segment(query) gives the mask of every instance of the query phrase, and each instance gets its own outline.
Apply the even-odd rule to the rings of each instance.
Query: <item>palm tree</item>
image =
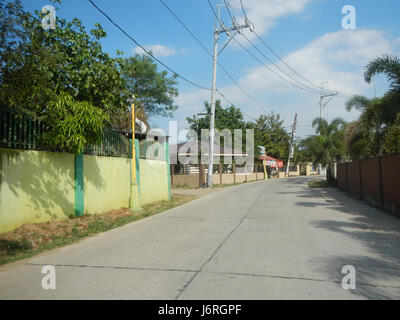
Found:
[[[350,135],[349,140],[349,152],[352,156],[353,159],[360,159],[369,157],[373,155],[378,156],[382,154],[383,142],[385,134],[387,130],[387,124],[388,120],[391,116],[385,98],[379,98],[369,99],[363,96],[355,96],[346,101],[346,110],[350,112],[355,109],[361,112],[361,116],[357,122],[357,127],[352,127],[351,132],[346,132]]]
[[[385,55],[370,62],[367,66],[364,75],[364,79],[369,84],[374,76],[381,73],[386,75],[390,83],[390,90],[384,95],[383,100],[385,109],[382,115],[384,117],[383,119],[387,125],[393,125],[396,120],[397,116],[400,112],[400,58],[393,56]]]
[[[348,149],[353,159],[359,159],[371,156],[380,156],[386,150],[390,150],[390,143],[386,141],[387,132],[391,132],[392,138],[394,129],[391,126],[395,125],[396,119],[400,111],[400,58],[393,56],[384,55],[370,62],[366,67],[364,78],[369,84],[374,76],[381,73],[385,74],[390,82],[390,90],[381,98],[369,99],[363,96],[354,96],[346,102],[346,106],[347,112],[355,109],[361,112],[361,116],[357,122],[359,125],[348,133],[350,135]]]
[[[366,70],[364,74],[364,78],[367,83],[371,83],[372,77],[378,74],[383,73],[387,76],[391,84],[391,90],[398,93],[400,89],[400,59],[394,56],[384,55],[384,56],[376,59],[371,62],[367,65]]]
[[[339,118],[334,119],[330,124],[325,119],[317,118],[313,121],[312,125],[316,130],[317,135],[313,139],[313,153],[314,163],[319,163],[323,166],[327,168],[327,179],[330,183],[333,179],[332,170],[333,166],[333,162],[337,156],[344,154],[344,134],[346,123],[343,119]]]

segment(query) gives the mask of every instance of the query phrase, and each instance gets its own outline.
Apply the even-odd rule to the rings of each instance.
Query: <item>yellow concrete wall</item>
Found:
[[[74,155],[65,153],[55,153],[39,151],[26,151],[20,150],[0,149],[0,234],[14,229],[24,224],[52,220],[67,219],[70,215],[74,214],[75,192],[74,175]]]
[[[165,161],[140,159],[140,187],[141,205],[149,204],[156,201],[167,200],[169,199],[168,192],[167,169],[167,165]]]
[[[123,158],[105,157],[84,155],[84,212],[92,214],[101,213],[116,209],[125,208],[129,208],[131,168],[131,159]]]

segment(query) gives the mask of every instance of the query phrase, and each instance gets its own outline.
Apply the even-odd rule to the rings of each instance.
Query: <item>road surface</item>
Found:
[[[39,255],[33,258],[0,267],[0,299],[400,299],[400,220],[349,197],[340,191],[333,189],[310,189],[307,184],[310,178],[294,178],[286,180],[263,181],[235,186],[210,194],[167,212],[110,231],[69,246]],[[56,272],[56,290],[46,290],[42,289],[42,268],[46,265],[54,265]],[[356,273],[356,289],[342,289],[342,268],[347,265],[354,266]]]

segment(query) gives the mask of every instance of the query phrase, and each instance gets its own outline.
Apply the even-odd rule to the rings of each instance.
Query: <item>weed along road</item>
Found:
[[[132,223],[71,245],[45,253],[35,257],[0,267],[0,299],[393,299],[400,299],[400,219],[391,216],[332,188],[311,188],[307,185],[311,178],[304,177],[249,183],[220,190],[176,208],[140,221]],[[42,272],[44,266],[53,266],[54,270],[48,273],[49,267]]]

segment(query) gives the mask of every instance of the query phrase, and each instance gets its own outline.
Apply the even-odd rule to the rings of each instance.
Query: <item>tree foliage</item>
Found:
[[[115,58],[104,52],[100,42],[107,34],[97,22],[92,30],[87,31],[80,20],[75,18],[70,21],[56,17],[56,29],[44,30],[42,26],[43,14],[36,11],[34,15],[23,10],[20,0],[0,0],[0,56],[1,60],[0,89],[0,107],[12,109],[45,121],[49,132],[43,140],[50,146],[62,146],[66,151],[77,152],[82,151],[84,143],[88,143],[101,133],[100,129],[108,126],[120,127],[120,120],[130,112],[131,99],[133,92],[140,110],[139,115],[144,120],[153,115],[170,115],[177,109],[172,100],[178,93],[175,87],[174,77],[168,77],[166,70],[159,72],[156,64],[146,57],[138,56],[124,59],[118,50]],[[61,113],[61,105],[67,109]],[[68,130],[68,125],[73,126]]]
[[[255,135],[255,145],[265,147],[266,153],[270,156],[282,160],[286,160],[288,156],[289,149],[290,137],[288,133],[285,129],[283,125],[284,121],[281,119],[279,114],[272,112],[266,115],[261,115],[257,120],[254,125]]]
[[[223,108],[221,105],[221,101],[217,99],[215,106],[215,129],[220,130],[229,129],[233,134],[235,129],[239,129],[243,130],[249,128],[249,124],[244,121],[242,113],[240,109],[234,106],[231,106],[227,108]],[[199,118],[196,116],[186,118],[189,124],[189,128],[195,132],[196,132],[197,136],[201,138],[201,129],[210,129],[210,121],[211,107],[209,103],[205,102],[205,115]],[[245,133],[242,136],[245,142]]]
[[[329,123],[325,120],[321,118],[315,118],[312,124],[316,134],[308,137],[304,139],[299,143],[299,147],[302,157],[309,159],[316,165],[321,164],[322,166],[327,168],[327,178],[330,182],[333,178],[332,173],[333,161],[345,153],[345,148],[344,137],[347,124],[342,118],[336,118]]]
[[[371,99],[361,96],[355,96],[349,99],[346,103],[346,109],[349,111],[355,109],[361,112],[359,119],[348,127],[346,134],[346,142],[348,154],[355,160],[376,156],[400,152],[400,144],[398,140],[400,136],[399,126],[400,104],[400,61],[397,57],[393,57],[385,55],[374,60],[367,65],[364,77],[365,81],[371,83],[372,77],[380,73],[385,74],[390,82],[390,89],[383,97]]]
[[[233,133],[235,129],[241,129],[242,131],[243,146],[245,145],[246,141],[245,129],[254,129],[254,146],[264,146],[268,155],[278,159],[285,159],[288,154],[289,141],[290,137],[283,126],[283,121],[280,117],[280,115],[273,112],[266,115],[261,115],[255,122],[248,122],[244,121],[242,112],[239,108],[232,106],[225,108],[221,107],[221,103],[218,99],[216,102],[215,115],[215,129],[220,130],[228,129]],[[206,116],[199,118],[195,117],[187,118],[191,129],[200,137],[202,129],[210,129],[210,116],[211,108],[209,104],[205,101]],[[258,156],[259,154],[258,148],[255,148],[255,155]]]

